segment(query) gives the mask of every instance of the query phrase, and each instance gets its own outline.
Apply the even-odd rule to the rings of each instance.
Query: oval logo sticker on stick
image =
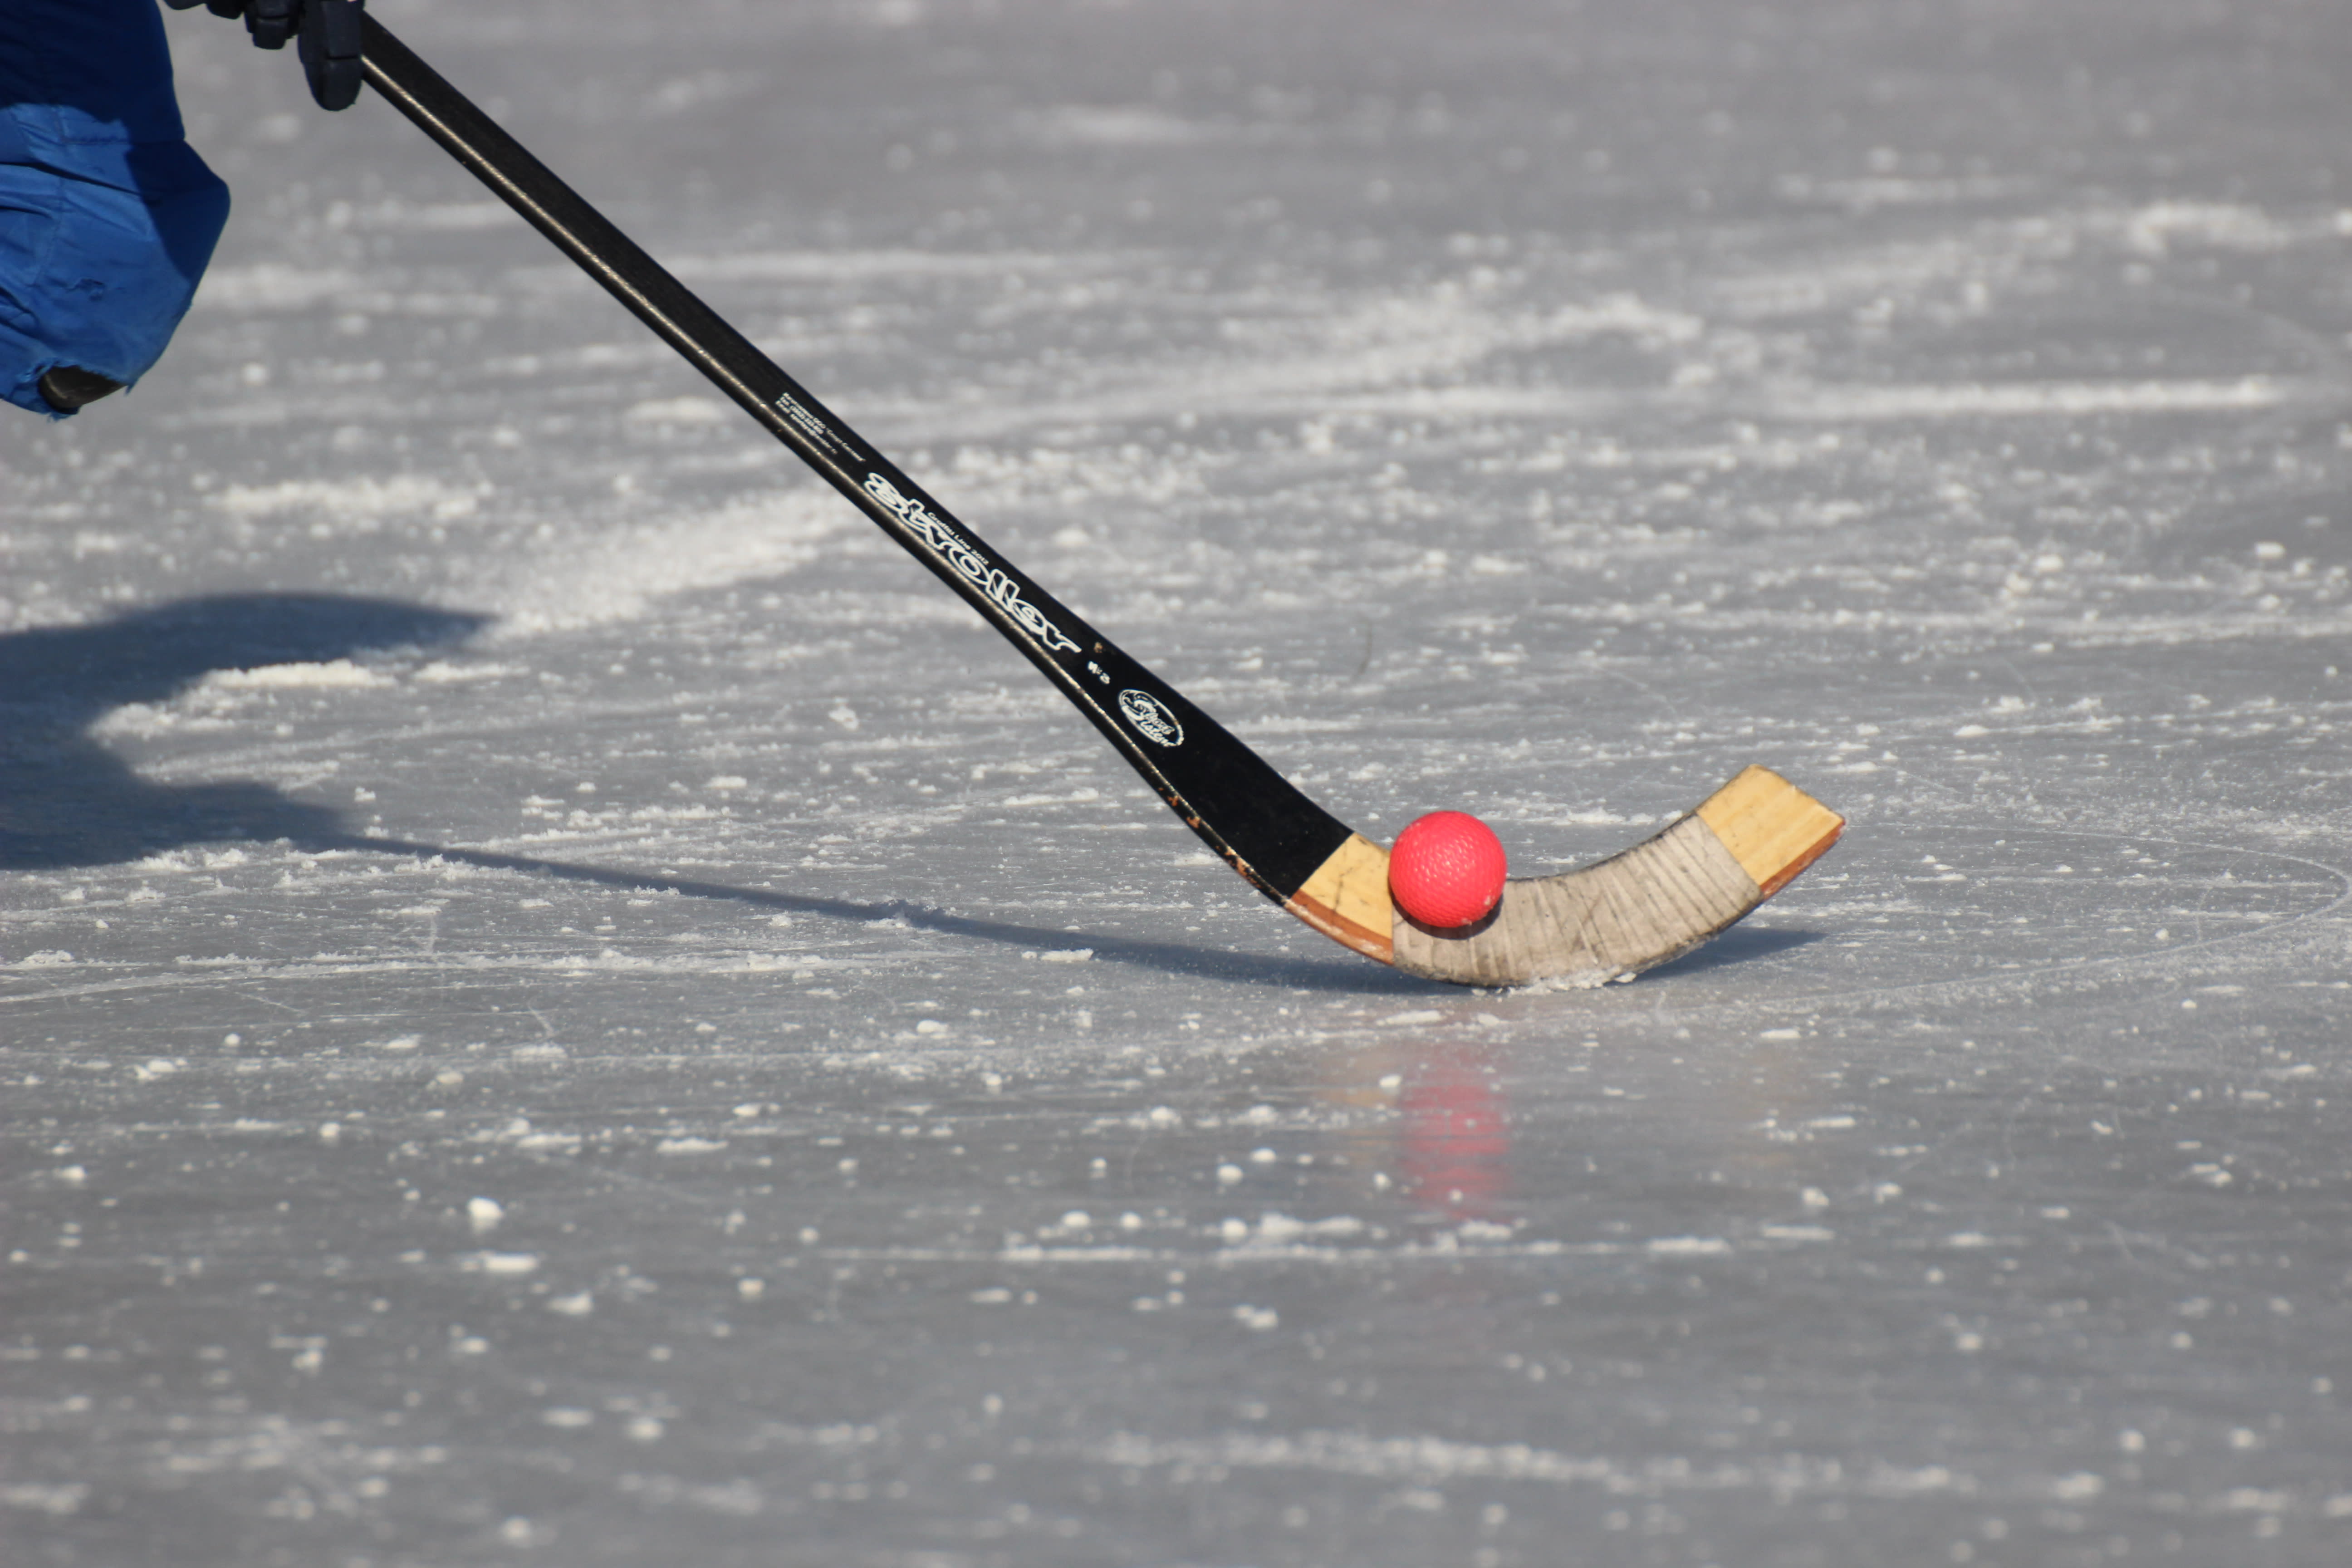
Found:
[[[1118,700],[1119,710],[1133,727],[1145,737],[1161,746],[1172,748],[1181,744],[1184,738],[1181,724],[1165,704],[1152,695],[1135,689],[1121,690]]]

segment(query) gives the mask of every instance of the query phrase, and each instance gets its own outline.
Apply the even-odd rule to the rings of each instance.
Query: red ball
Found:
[[[1507,873],[1506,853],[1496,836],[1480,819],[1462,812],[1442,811],[1422,816],[1401,832],[1390,857],[1389,876],[1391,896],[1407,915],[1423,926],[1445,930],[1469,925],[1492,911],[1503,893]]]

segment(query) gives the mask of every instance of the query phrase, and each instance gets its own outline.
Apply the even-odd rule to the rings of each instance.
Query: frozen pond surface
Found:
[[[140,390],[54,429],[12,419],[0,455],[1,1558],[26,1568],[1230,1565],[2341,1564],[2352,1550],[2352,1125],[2347,695],[2352,695],[2352,11],[2325,4],[381,4],[384,19],[977,527],[1367,833],[1450,805],[1492,820],[1526,872],[1612,851],[1761,761],[1851,816],[1842,847],[1713,948],[1623,987],[1479,994],[1398,977],[1294,925],[1212,860],[1022,660],[379,103],[320,116],[292,67],[200,11],[173,18],[194,138],[237,190],[232,234],[173,355]]]

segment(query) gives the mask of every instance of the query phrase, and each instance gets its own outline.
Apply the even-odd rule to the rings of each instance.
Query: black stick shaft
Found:
[[[369,83],[972,606],[1061,689],[1206,842],[1268,895],[1286,900],[1348,837],[1349,831],[1171,686],[1100,636],[930,498],[368,14],[362,13],[364,72]]]

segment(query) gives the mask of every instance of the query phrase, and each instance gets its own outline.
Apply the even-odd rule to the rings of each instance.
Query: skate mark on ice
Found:
[[[1974,1477],[1937,1465],[1910,1470],[1880,1461],[1859,1467],[1796,1454],[1764,1459],[1694,1460],[1681,1456],[1643,1459],[1576,1455],[1521,1443],[1469,1443],[1423,1434],[1386,1436],[1356,1431],[1310,1429],[1294,1434],[1226,1433],[1202,1437],[1163,1438],[1127,1430],[1058,1449],[1075,1460],[1135,1469],[1165,1468],[1183,1473],[1247,1471],[1305,1472],[1384,1481],[1456,1482],[1476,1479],[1592,1487],[1616,1496],[1651,1497],[1704,1493],[1758,1493],[1779,1499],[1809,1495],[1903,1499],[1945,1494],[1973,1496],[1984,1489]]]

